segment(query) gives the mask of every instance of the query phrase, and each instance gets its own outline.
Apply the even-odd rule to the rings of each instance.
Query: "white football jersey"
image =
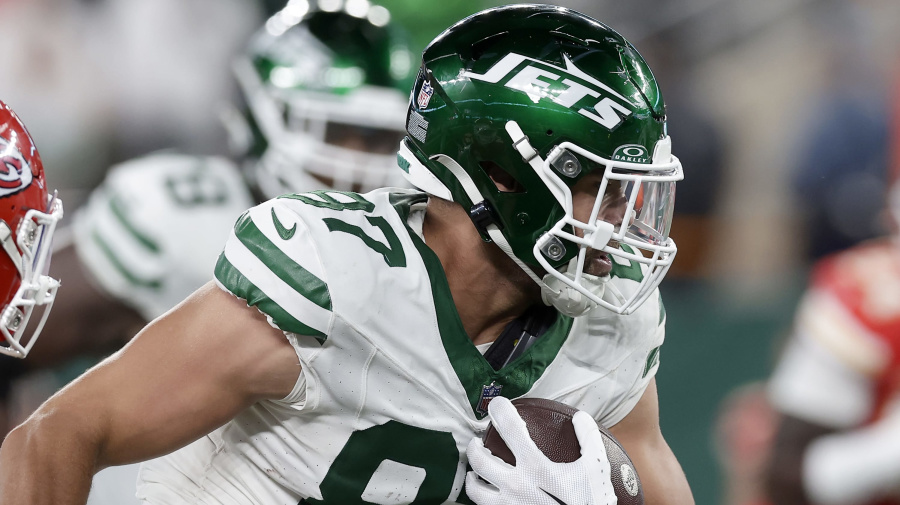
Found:
[[[395,189],[359,194],[322,191],[279,197],[249,210],[238,220],[215,269],[219,286],[267,314],[270,323],[284,331],[299,357],[303,373],[292,393],[282,400],[259,402],[216,431],[178,451],[142,465],[137,495],[150,504],[258,505],[468,503],[463,490],[467,443],[486,430],[486,403],[498,394],[510,398],[526,396],[554,399],[586,411],[607,427],[614,425],[629,413],[658,369],[659,349],[664,337],[665,314],[658,296],[652,296],[635,314],[623,316],[601,309],[576,319],[558,315],[553,325],[520,356],[500,370],[493,370],[465,333],[439,260],[421,238],[425,194]],[[625,292],[638,286],[629,276],[639,275],[640,268],[617,264],[616,291]]]
[[[161,152],[123,163],[112,168],[101,186],[92,192],[88,202],[76,215],[74,222],[74,244],[81,263],[105,292],[135,308],[148,321],[165,312],[212,278],[217,257],[236,217],[255,203],[236,165],[224,158],[192,156],[167,152]]]

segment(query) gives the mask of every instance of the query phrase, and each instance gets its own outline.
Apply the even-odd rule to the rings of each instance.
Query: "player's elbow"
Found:
[[[91,477],[97,468],[96,463],[97,448],[96,439],[92,440],[91,431],[82,429],[80,421],[67,419],[63,412],[42,407],[24,423],[16,428],[8,435],[0,449],[0,505],[16,505],[24,503],[69,503],[79,499],[86,500],[90,486]]]
[[[64,408],[53,408],[52,401],[44,405],[24,422],[9,433],[0,449],[0,463],[4,466],[11,462],[19,467],[18,471],[22,471],[23,462],[28,461],[27,465],[36,468],[51,468],[59,464],[76,465],[81,471],[94,473],[102,444],[102,440],[97,429],[91,425],[85,417]]]

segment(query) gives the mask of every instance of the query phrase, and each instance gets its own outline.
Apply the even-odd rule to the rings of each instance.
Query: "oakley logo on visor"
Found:
[[[617,148],[614,153],[612,159],[616,161],[621,161],[625,162],[646,164],[650,163],[650,156],[646,148],[643,146],[635,144],[631,144],[627,145],[623,145]]]
[[[548,99],[567,108],[576,109],[578,113],[612,130],[622,122],[623,118],[631,115],[634,105],[626,98],[598,80],[576,67],[574,63],[565,55],[566,68],[557,67],[536,59],[510,52],[483,74],[466,71],[463,76],[473,79],[491,83],[498,83],[514,72],[524,61],[532,62],[517,71],[514,75],[505,82],[506,87],[526,93],[536,103],[542,99]],[[588,107],[585,103],[601,97],[601,95],[608,95]]]

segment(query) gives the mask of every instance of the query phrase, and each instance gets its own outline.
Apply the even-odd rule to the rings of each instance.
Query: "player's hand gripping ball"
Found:
[[[512,401],[498,396],[489,405],[491,424],[482,439],[474,439],[469,445],[467,452],[473,471],[466,476],[466,492],[478,505],[502,505],[523,503],[557,505],[643,505],[643,495],[641,485],[633,464],[616,439],[587,414],[562,403],[544,399],[523,398]]]

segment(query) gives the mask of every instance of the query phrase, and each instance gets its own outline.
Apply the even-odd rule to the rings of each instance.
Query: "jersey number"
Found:
[[[379,229],[387,241],[386,244],[374,238],[358,226],[335,218],[324,218],[323,220],[330,231],[346,233],[360,238],[365,245],[381,255],[389,267],[406,267],[405,255],[400,240],[388,222],[382,216],[366,216],[366,220],[373,226]],[[362,211],[368,213],[375,209],[375,205],[358,194],[329,190],[317,190],[304,194],[286,195],[280,198],[297,199],[307,204],[336,211]],[[352,200],[349,202],[336,200],[331,194],[340,194]],[[315,199],[306,195],[315,195]]]
[[[213,206],[221,205],[227,202],[229,195],[226,183],[215,175],[205,164],[199,163],[191,170],[183,174],[174,175],[167,178],[165,182],[166,189],[173,202],[183,207],[192,207],[208,205]]]
[[[459,461],[459,456],[453,436],[449,433],[414,427],[392,420],[386,423],[355,432],[351,435],[329,469],[320,486],[322,500],[309,498],[300,501],[299,505],[338,505],[405,503],[421,505],[443,503],[447,501],[453,485]]]

